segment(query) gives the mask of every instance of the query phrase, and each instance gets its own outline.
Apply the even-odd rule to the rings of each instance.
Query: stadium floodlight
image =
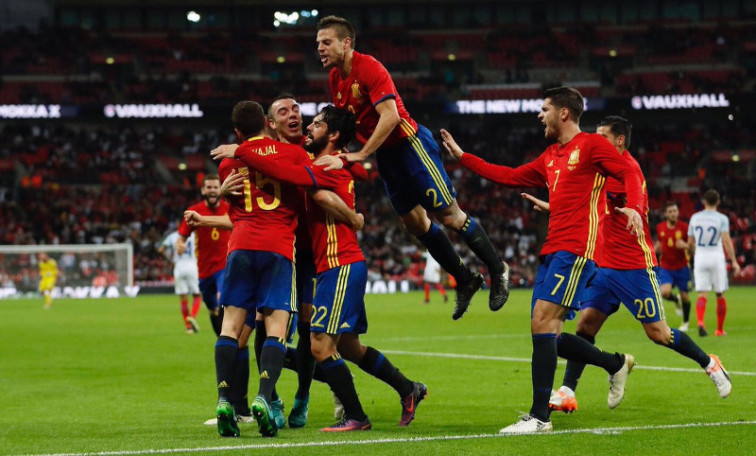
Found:
[[[36,293],[39,279],[37,254],[45,252],[58,263],[59,275],[54,292],[59,296],[84,297],[111,296],[115,294],[135,294],[134,275],[133,246],[129,242],[116,244],[75,244],[53,245],[0,245],[0,297],[22,296]]]
[[[187,16],[186,17],[189,22],[191,22],[196,23],[200,21],[201,17],[198,13],[192,10],[187,12]]]

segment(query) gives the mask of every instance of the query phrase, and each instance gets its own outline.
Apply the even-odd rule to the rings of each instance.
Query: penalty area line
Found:
[[[452,353],[422,352],[395,350],[382,350],[384,354],[429,357],[454,358],[459,359],[484,360],[510,362],[516,362],[531,363],[531,358],[526,358],[495,356]],[[636,364],[633,369],[674,372],[701,373],[702,369],[698,368],[685,368],[658,366],[645,366]],[[734,371],[728,370],[728,374],[740,376],[756,376],[756,372],[740,371]],[[564,364],[567,362],[561,359],[557,362]]]
[[[756,425],[756,420],[746,421],[699,423],[687,423],[663,425],[631,426],[590,428],[564,430],[538,434],[521,434],[517,435],[487,434],[460,435],[448,436],[433,436],[406,438],[389,438],[343,441],[333,441],[289,443],[254,444],[234,446],[229,445],[214,447],[154,449],[119,451],[72,453],[32,454],[21,456],[117,456],[152,455],[182,453],[206,453],[243,450],[291,448],[324,447],[336,446],[426,442],[441,441],[517,437],[547,437],[556,435],[579,434],[614,435],[624,432],[655,430],[667,430],[748,425]]]

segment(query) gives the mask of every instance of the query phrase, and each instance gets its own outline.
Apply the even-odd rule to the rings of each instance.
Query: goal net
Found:
[[[58,273],[53,295],[59,297],[87,298],[92,297],[115,297],[123,295],[135,295],[137,291],[133,285],[133,246],[129,243],[96,245],[86,244],[52,245],[0,245],[0,298],[31,296],[37,296],[40,279],[39,268],[39,254],[44,252],[57,262]]]

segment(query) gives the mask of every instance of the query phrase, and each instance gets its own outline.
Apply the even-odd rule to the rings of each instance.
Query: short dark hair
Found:
[[[329,105],[323,108],[320,112],[323,116],[323,122],[328,125],[327,133],[332,133],[339,132],[340,134],[335,146],[340,149],[347,146],[354,138],[356,133],[356,116],[348,110]]]
[[[272,100],[269,106],[267,113],[268,117],[271,118],[273,117],[272,107],[277,101],[285,99],[291,99],[295,101],[296,103],[296,99],[294,95],[290,93],[281,93]]]
[[[235,105],[232,112],[232,124],[245,138],[259,133],[264,130],[266,123],[266,116],[262,107],[259,103],[252,101],[242,101]]]
[[[332,15],[324,17],[318,22],[317,29],[319,31],[323,29],[333,28],[335,31],[338,38],[342,41],[347,37],[351,39],[352,43],[352,49],[355,46],[356,36],[354,27],[344,18]]]
[[[632,125],[628,120],[620,116],[613,115],[604,117],[599,123],[598,126],[608,126],[612,134],[616,137],[621,135],[625,137],[625,147],[629,148],[631,139]]]
[[[669,207],[676,206],[678,205],[676,201],[670,200],[664,204],[664,211],[666,211]]]
[[[561,86],[549,89],[544,92],[543,99],[550,98],[553,105],[559,108],[567,108],[570,114],[570,118],[575,122],[578,122],[584,110],[584,100],[579,91],[573,88]]]
[[[710,206],[714,206],[718,205],[720,201],[720,197],[719,192],[718,192],[714,189],[709,189],[704,193],[703,197],[704,201]]]
[[[204,176],[203,183],[212,180],[220,180],[220,178],[218,174],[216,173],[211,173]]]

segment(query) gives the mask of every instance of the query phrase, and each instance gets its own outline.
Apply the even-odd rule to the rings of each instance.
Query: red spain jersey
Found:
[[[656,229],[658,239],[661,245],[661,253],[660,264],[662,268],[670,270],[678,270],[688,265],[688,256],[685,249],[679,249],[675,246],[676,240],[683,240],[687,245],[688,239],[688,224],[679,220],[674,227],[669,227],[666,220],[657,225]]]
[[[295,230],[297,226],[297,210],[300,206],[301,194],[295,186],[283,183],[262,174],[238,159],[224,159],[219,168],[219,175],[223,181],[234,170],[245,175],[243,195],[230,197],[229,217],[234,224],[229,243],[229,253],[238,250],[249,250],[275,252],[293,261],[295,250]],[[301,147],[285,144],[260,135],[244,141],[237,150],[237,154],[246,153],[255,155],[266,161],[295,164],[305,164],[311,161]]]
[[[205,227],[191,228],[183,218],[181,224],[178,230],[179,234],[184,237],[188,237],[194,230],[195,234],[195,248],[200,279],[206,278],[225,268],[226,264],[227,252],[231,231],[224,229]],[[229,213],[229,203],[221,199],[215,208],[210,208],[205,201],[196,204],[188,208],[204,216],[221,216]]]
[[[639,176],[643,184],[643,206],[640,212],[643,219],[643,228],[640,236],[636,236],[626,228],[628,220],[624,214],[616,212],[615,208],[626,207],[626,197],[624,185],[614,178],[608,178],[605,188],[607,195],[606,213],[603,223],[603,236],[604,248],[597,252],[597,264],[602,267],[624,270],[639,269],[646,269],[657,265],[657,260],[652,241],[648,220],[648,197],[646,191],[646,187],[641,168],[629,152],[624,152],[622,157]]]
[[[615,177],[624,182],[628,199],[628,206],[643,214],[642,183],[640,178],[611,143],[600,135],[581,132],[564,145],[552,144],[534,161],[516,168],[490,164],[473,155],[464,154],[460,163],[483,177],[506,186],[519,187],[548,187],[551,207],[547,237],[540,254],[545,255],[559,251],[567,251],[592,260],[597,249],[602,247],[602,234],[599,228],[605,214],[606,198],[603,188],[607,176]]]
[[[307,214],[316,266],[316,272],[320,273],[336,267],[366,260],[359,246],[356,232],[348,225],[335,219],[309,197],[308,197]],[[350,209],[355,210],[354,180],[351,173],[343,169],[324,172],[322,167],[313,167],[312,172],[317,182],[317,187],[331,190],[343,200]]]
[[[355,114],[357,123],[357,137],[360,142],[365,143],[374,131],[380,117],[374,106],[390,98],[395,100],[401,122],[383,143],[386,147],[395,145],[405,138],[414,135],[417,131],[417,125],[406,110],[390,75],[384,66],[373,57],[354,51],[351,70],[347,78],[342,78],[338,68],[332,68],[328,78],[333,102],[336,107],[346,109]]]

